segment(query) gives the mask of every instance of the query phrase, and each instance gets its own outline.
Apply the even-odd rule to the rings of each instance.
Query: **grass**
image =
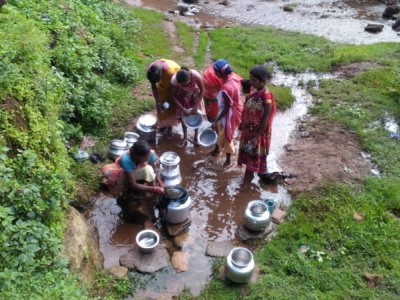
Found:
[[[398,299],[400,295],[400,233],[398,217],[400,213],[400,182],[399,142],[391,139],[384,127],[385,117],[390,116],[399,121],[400,90],[399,85],[400,53],[398,44],[382,44],[363,46],[354,46],[335,44],[324,39],[308,35],[261,28],[232,28],[215,30],[208,34],[201,32],[195,57],[196,67],[200,68],[206,50],[209,36],[211,43],[211,59],[217,59],[222,57],[230,61],[240,76],[248,77],[248,70],[256,64],[275,63],[286,72],[299,72],[310,71],[327,72],[333,67],[356,62],[373,62],[383,66],[346,80],[325,80],[319,88],[311,90],[317,102],[311,113],[317,116],[344,125],[358,135],[365,151],[369,152],[383,174],[382,178],[368,178],[363,185],[358,187],[332,184],[310,194],[302,195],[295,199],[288,213],[287,222],[279,226],[279,234],[269,244],[261,246],[254,254],[261,273],[258,281],[251,285],[235,285],[219,280],[216,269],[224,260],[217,261],[213,278],[198,299]],[[143,24],[143,38],[139,39],[142,54],[147,62],[163,57],[176,59],[176,55],[169,50],[170,45],[159,24],[163,18],[158,14],[140,9],[135,11]],[[114,119],[109,133],[111,137],[120,134],[128,119],[144,110],[152,107],[151,97],[131,99],[127,91],[121,91],[121,102],[114,112]],[[292,97],[288,90],[280,87],[272,87],[280,110],[291,105]],[[183,35],[196,33],[182,25],[178,25],[179,37],[186,49],[193,49],[193,39]],[[369,288],[364,278],[365,273],[379,274],[381,279],[374,288]],[[356,222],[353,218],[354,211],[364,216],[364,221]],[[299,248],[305,244],[310,250],[304,254],[299,253]],[[191,299],[187,292],[180,299]]]

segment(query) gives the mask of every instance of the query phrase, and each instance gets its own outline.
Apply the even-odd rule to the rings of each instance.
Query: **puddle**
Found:
[[[155,293],[168,298],[181,293],[183,289],[188,289],[193,296],[199,295],[203,287],[209,280],[212,273],[212,258],[205,256],[206,249],[209,242],[218,242],[229,241],[236,246],[245,246],[252,250],[248,244],[243,245],[236,235],[236,231],[239,225],[243,224],[243,216],[248,203],[253,200],[275,197],[280,207],[289,207],[291,199],[289,194],[283,185],[260,185],[257,175],[253,181],[252,187],[248,192],[237,193],[245,169],[235,165],[226,170],[221,167],[225,159],[224,155],[217,158],[209,156],[210,148],[194,147],[190,142],[186,149],[180,149],[176,147],[181,138],[180,134],[181,130],[180,125],[174,128],[176,134],[172,142],[159,137],[153,147],[159,156],[166,151],[174,151],[181,157],[180,170],[183,179],[182,186],[188,191],[193,203],[190,213],[191,224],[187,232],[179,236],[182,251],[190,254],[188,271],[177,274],[171,265],[153,274],[136,276],[133,294],[137,297],[145,297]],[[100,249],[104,257],[104,267],[108,268],[114,265],[119,265],[119,257],[134,246],[136,234],[143,229],[142,225],[129,224],[119,218],[120,210],[115,199],[105,195],[100,195],[96,200],[91,211],[87,212],[87,218],[98,230],[100,241]],[[292,107],[284,112],[276,113],[273,125],[272,150],[279,162],[279,157],[283,152],[283,147],[288,141],[290,134],[296,127],[296,121],[307,113],[307,108],[312,102],[311,96],[306,90],[307,82],[312,81],[315,86],[320,80],[332,76],[307,73],[294,75],[286,74],[275,69],[273,83],[289,87],[296,99]],[[165,244],[171,254],[177,250],[172,244],[169,237],[164,232],[161,242]],[[206,128],[211,125],[205,120],[202,128]],[[194,132],[189,130],[189,139],[193,136]],[[232,157],[233,162],[237,157]],[[134,272],[130,275],[138,274]]]

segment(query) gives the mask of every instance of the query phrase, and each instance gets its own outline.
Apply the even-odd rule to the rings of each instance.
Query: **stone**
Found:
[[[212,242],[208,243],[206,251],[206,255],[208,256],[215,257],[224,257],[228,255],[229,253],[234,247],[229,241],[224,241],[220,242]]]
[[[120,266],[112,266],[106,270],[109,274],[116,278],[121,279],[127,277],[128,273],[128,269],[124,267]]]
[[[276,208],[273,213],[272,215],[272,219],[274,223],[279,224],[283,223],[285,218],[286,218],[286,212],[283,210],[279,208]]]
[[[367,26],[363,29],[366,31],[372,33],[378,33],[382,32],[382,31],[384,27],[384,25],[380,24],[367,24]]]
[[[188,269],[189,253],[177,251],[178,252],[174,252],[171,261],[174,268],[178,273],[187,271]]]
[[[135,269],[140,272],[145,273],[153,273],[163,268],[168,265],[169,260],[169,256],[167,251],[164,245],[158,244],[152,253],[142,253],[136,244],[129,252],[125,254],[120,257],[120,265],[129,269]]]
[[[103,268],[103,257],[99,250],[99,246],[97,237],[97,233],[94,227],[87,223],[83,215],[79,213],[76,209],[71,206],[67,209],[66,228],[63,241],[64,247],[63,255],[69,263],[69,269],[81,275],[82,280],[87,283],[93,282],[94,278],[93,274],[102,270]]]
[[[381,281],[382,277],[382,275],[373,274],[366,272],[364,275],[364,279],[367,283],[367,285],[369,288],[373,288]]]
[[[239,225],[237,229],[237,235],[241,241],[245,241],[253,239],[258,239],[267,237],[273,230],[275,226],[273,222],[271,222],[263,231],[259,232],[253,231],[248,229],[243,225]]]
[[[177,224],[174,224],[166,223],[167,230],[170,236],[174,237],[178,235],[184,231],[184,230],[190,226],[191,222],[191,220],[189,219],[187,219],[181,223]]]
[[[193,242],[195,238],[193,235],[189,235],[188,232],[184,232],[179,235],[174,237],[173,241],[176,246],[180,248],[184,247],[182,246],[187,246],[193,243]]]
[[[364,220],[365,218],[365,217],[357,212],[353,212],[353,218],[356,222],[360,222]]]

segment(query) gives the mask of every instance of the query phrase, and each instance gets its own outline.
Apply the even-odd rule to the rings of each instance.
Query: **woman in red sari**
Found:
[[[216,75],[224,81],[218,93],[217,98],[219,109],[217,117],[213,124],[216,124],[218,129],[218,139],[216,147],[210,154],[215,156],[219,155],[221,149],[224,149],[226,156],[226,160],[224,163],[224,167],[231,165],[231,155],[236,152],[233,142],[233,136],[240,123],[243,106],[241,96],[241,77],[234,73],[232,68],[226,60],[221,59],[216,61],[213,65],[214,70]]]
[[[255,173],[263,174],[267,174],[267,157],[270,149],[272,124],[276,109],[274,98],[272,94],[266,87],[267,82],[271,81],[271,75],[265,67],[261,66],[256,66],[250,70],[250,82],[253,88],[251,94],[246,97],[242,114],[240,129],[241,133],[238,160],[238,165],[246,165],[246,169],[242,185],[242,190],[248,187],[252,180]]]

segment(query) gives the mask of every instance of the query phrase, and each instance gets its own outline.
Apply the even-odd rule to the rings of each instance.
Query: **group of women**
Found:
[[[218,133],[217,147],[209,154],[217,156],[223,150],[226,154],[225,166],[231,165],[231,155],[235,153],[235,147],[233,143],[233,138],[236,130],[240,129],[240,141],[238,155],[238,164],[246,166],[242,189],[246,189],[250,183],[255,173],[262,174],[267,174],[267,156],[270,148],[272,123],[276,110],[274,98],[271,92],[267,89],[266,85],[271,79],[271,74],[264,66],[256,66],[249,71],[249,79],[245,80],[235,73],[231,65],[225,59],[219,59],[205,70],[202,74],[195,70],[179,66],[176,62],[166,59],[161,59],[151,63],[147,70],[147,77],[150,82],[153,95],[156,103],[158,122],[160,131],[164,132],[167,139],[172,138],[172,126],[182,123],[183,138],[177,147],[185,147],[188,141],[187,130],[182,118],[191,114],[200,112],[206,116]],[[195,131],[194,144],[197,144],[197,131]],[[241,94],[245,95],[243,102]]]
[[[159,128],[169,140],[172,136],[172,126],[182,123],[183,138],[177,147],[185,147],[188,141],[187,130],[182,118],[191,114],[200,112],[206,116],[218,133],[218,140],[214,150],[210,154],[216,156],[223,150],[226,154],[226,159],[223,165],[228,167],[231,163],[231,156],[236,151],[233,140],[236,130],[240,129],[240,140],[237,161],[239,165],[247,165],[241,190],[245,190],[251,182],[255,172],[261,175],[267,173],[267,160],[271,139],[271,128],[276,109],[273,95],[265,86],[271,80],[271,75],[264,66],[256,66],[249,71],[249,79],[245,80],[235,73],[229,63],[222,59],[218,60],[210,66],[201,74],[195,70],[180,66],[172,60],[161,59],[151,63],[147,70],[147,77],[150,82],[156,105]],[[104,166],[102,172],[106,179],[110,190],[114,190],[125,217],[133,221],[154,220],[154,208],[157,204],[157,196],[165,193],[164,185],[157,170],[157,157],[146,141],[139,140],[128,151],[118,158],[115,163]],[[197,133],[196,131],[193,143],[197,144]],[[245,95],[243,102],[241,94]]]

